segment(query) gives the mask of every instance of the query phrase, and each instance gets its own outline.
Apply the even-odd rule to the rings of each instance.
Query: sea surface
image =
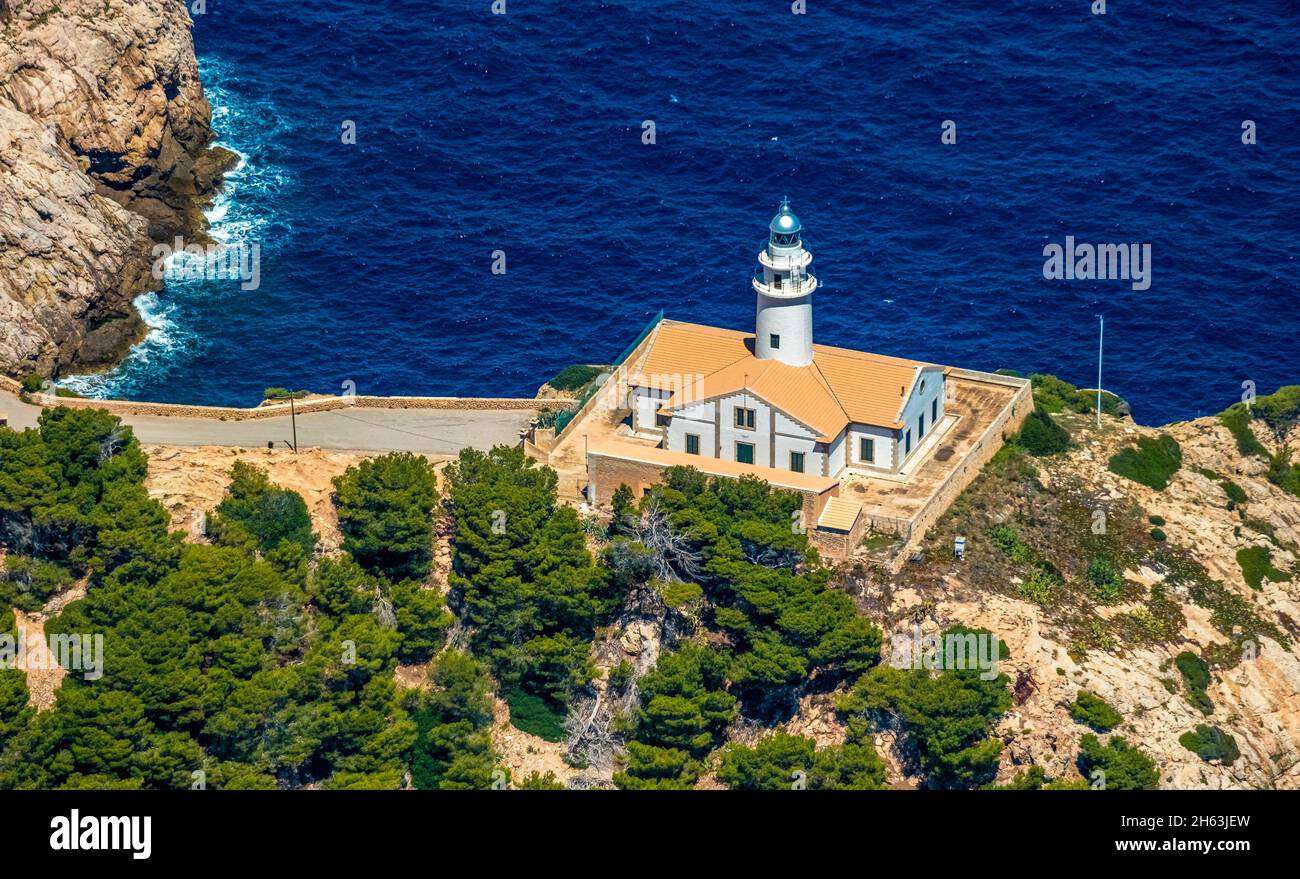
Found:
[[[1089,0],[911,3],[807,1],[807,14],[793,15],[789,0],[585,2],[508,1],[506,15],[491,15],[491,1],[257,0],[207,3],[194,35],[220,141],[244,157],[211,212],[213,236],[231,246],[260,245],[260,287],[245,291],[237,280],[175,280],[140,303],[153,332],[116,371],[65,382],[88,394],[177,402],[254,405],[268,386],[380,394],[525,395],[570,362],[610,362],[661,308],[669,318],[751,329],[755,303],[749,280],[770,219],[785,195],[803,221],[821,285],[813,305],[816,341],[973,368],[1053,372],[1084,387],[1096,386],[1099,314],[1105,316],[1104,386],[1130,400],[1137,420],[1154,424],[1215,412],[1239,398],[1246,380],[1263,392],[1300,379],[1300,58],[1300,5],[1292,1],[1109,3],[1107,15],[1091,15]],[[1043,247],[1070,234],[1079,242],[1151,244],[1152,282],[1143,292],[1125,281],[1045,280]],[[1242,144],[1242,120],[1254,120],[1258,143]],[[957,143],[941,143],[944,120],[956,123]],[[343,140],[345,122],[355,123],[355,145]],[[505,274],[492,272],[497,251],[504,251]]]

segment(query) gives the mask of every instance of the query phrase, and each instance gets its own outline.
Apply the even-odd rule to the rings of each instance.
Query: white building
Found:
[[[634,434],[660,438],[664,450],[825,477],[835,477],[850,468],[872,473],[900,473],[944,417],[946,367],[815,344],[812,333],[812,297],[818,281],[810,272],[812,256],[802,244],[802,226],[786,199],[771,222],[769,238],[753,280],[757,304],[754,334],[665,320],[655,328],[637,373],[628,378]]]

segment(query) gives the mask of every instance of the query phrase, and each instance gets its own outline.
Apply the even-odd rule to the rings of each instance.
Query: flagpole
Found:
[[[1102,366],[1104,335],[1104,319],[1103,315],[1098,314],[1099,324],[1099,341],[1098,364],[1097,397],[1096,424],[1099,429],[1101,425],[1102,372]]]

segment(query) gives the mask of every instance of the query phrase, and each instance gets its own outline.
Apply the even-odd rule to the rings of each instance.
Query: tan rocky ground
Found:
[[[338,548],[340,540],[337,516],[331,500],[332,480],[352,465],[373,455],[305,448],[298,454],[289,449],[242,449],[210,446],[187,448],[144,446],[150,461],[146,485],[151,497],[159,500],[171,515],[173,528],[192,532],[197,512],[210,513],[221,501],[229,484],[229,473],[235,461],[240,460],[264,469],[273,483],[300,493],[306,503],[323,549],[330,552]]]
[[[923,630],[933,633],[954,623],[989,629],[1008,644],[1012,659],[1002,667],[1029,694],[1003,720],[996,731],[1005,743],[1000,782],[1033,763],[1052,776],[1073,776],[1079,738],[1088,730],[1071,719],[1068,707],[1082,688],[1093,691],[1115,707],[1125,719],[1116,732],[1152,755],[1160,769],[1162,788],[1299,788],[1300,780],[1300,645],[1285,647],[1266,637],[1253,646],[1257,656],[1215,671],[1208,691],[1215,709],[1208,719],[1177,690],[1178,672],[1170,660],[1181,651],[1201,652],[1230,638],[1211,623],[1211,611],[1180,594],[1171,595],[1186,619],[1181,631],[1168,643],[1140,645],[1117,643],[1080,652],[1072,625],[1033,603],[973,581],[970,563],[949,562],[926,570],[941,572],[937,582],[903,573],[904,583],[887,590],[876,584],[867,590],[887,607],[893,620],[921,614]],[[1163,517],[1170,545],[1185,549],[1218,581],[1243,598],[1259,617],[1289,632],[1300,617],[1300,575],[1287,582],[1265,582],[1259,592],[1248,588],[1236,559],[1238,548],[1268,544],[1274,565],[1287,572],[1297,569],[1296,544],[1300,538],[1300,501],[1266,480],[1263,460],[1241,458],[1230,433],[1211,418],[1151,430],[1126,422],[1097,432],[1081,418],[1062,418],[1076,433],[1078,446],[1057,460],[1040,463],[1039,483],[1074,486],[1112,504],[1136,500],[1148,514]],[[1107,462],[1113,453],[1140,435],[1156,436],[1162,430],[1176,437],[1183,451],[1183,465],[1162,493],[1109,472]],[[1178,744],[1178,737],[1201,723],[1218,726],[1233,735],[1243,755],[1231,767],[1207,762]],[[1249,498],[1244,512],[1229,509],[1223,487],[1197,470],[1205,467],[1243,487]],[[1125,572],[1128,580],[1142,584],[1144,596],[1165,578],[1161,572],[1146,567]],[[1097,608],[1098,617],[1109,620],[1138,604]],[[1279,441],[1259,431],[1267,447],[1276,449]],[[1272,538],[1243,524],[1248,521],[1273,532]],[[1008,509],[1023,502],[1005,497]],[[809,723],[800,714],[792,728]]]
[[[516,784],[535,772],[543,776],[552,772],[557,782],[565,784],[579,772],[564,761],[566,746],[564,742],[554,743],[512,727],[509,720],[509,709],[505,701],[499,698],[495,702],[495,717],[491,732],[493,747],[501,756],[503,764],[509,768],[512,782]]]

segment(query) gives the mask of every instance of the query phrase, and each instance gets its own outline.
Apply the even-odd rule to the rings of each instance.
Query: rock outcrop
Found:
[[[216,189],[232,155],[212,148],[211,111],[200,83],[185,3],[171,0],[0,0],[0,370],[10,375],[92,369],[114,363],[145,329],[131,302],[138,293],[159,285],[150,272],[152,241],[203,234],[202,207]]]
[[[1069,707],[1082,689],[1095,693],[1120,712],[1124,722],[1114,731],[1151,756],[1160,770],[1160,787],[1173,789],[1300,788],[1300,536],[1300,500],[1268,481],[1265,460],[1241,455],[1231,434],[1213,417],[1153,429],[1126,422],[1098,432],[1076,419],[1075,448],[1057,458],[1036,460],[1039,483],[1065,485],[1117,508],[1133,501],[1160,523],[1170,545],[1185,550],[1224,591],[1223,607],[1231,601],[1285,635],[1289,644],[1264,636],[1250,638],[1251,653],[1240,661],[1211,668],[1208,695],[1213,709],[1204,714],[1188,699],[1173,658],[1185,650],[1202,657],[1234,640],[1207,608],[1167,579],[1168,572],[1140,564],[1122,573],[1146,597],[1163,585],[1182,618],[1178,630],[1160,643],[1131,644],[1115,637],[1104,647],[1089,646],[1080,653],[1075,605],[1045,608],[1000,590],[973,562],[939,562],[887,594],[892,619],[919,617],[927,634],[957,623],[994,632],[1009,647],[1011,660],[1002,670],[1025,687],[994,732],[1004,744],[1000,783],[1035,764],[1052,777],[1077,777],[1075,759],[1087,728],[1073,719]],[[1161,492],[1110,472],[1109,457],[1138,438],[1171,435],[1181,445],[1182,465]],[[1180,744],[1179,737],[1201,724],[1216,726],[1233,736],[1241,755],[1230,764],[1204,760]],[[1250,546],[1266,546],[1280,575],[1251,588],[1235,554]],[[1102,635],[1117,614],[1141,609],[1137,601],[1100,609]],[[973,503],[997,511],[999,503],[1018,503],[983,493],[978,483],[970,489]],[[1221,481],[1230,479],[1248,497],[1245,503],[1231,504]],[[1274,453],[1285,441],[1259,430],[1256,437]],[[901,784],[916,784],[918,779],[893,776]],[[943,533],[941,543],[951,546],[951,534]],[[1040,515],[1050,520],[1046,502]]]

